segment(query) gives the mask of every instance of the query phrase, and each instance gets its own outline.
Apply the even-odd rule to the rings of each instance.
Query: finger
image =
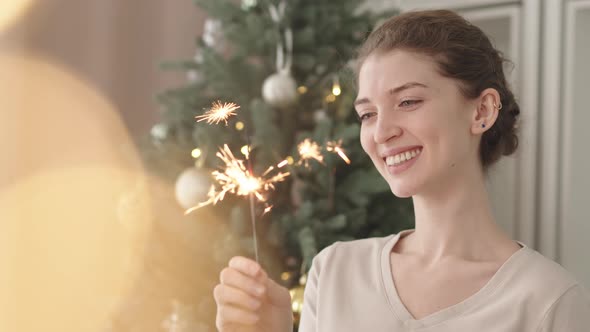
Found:
[[[269,302],[276,305],[281,306],[289,306],[291,303],[291,297],[288,290],[284,287],[278,284],[272,279],[268,278],[266,283],[267,287],[267,297]]]
[[[256,262],[248,258],[240,256],[235,256],[230,259],[229,263],[229,267],[233,268],[251,277],[255,278],[262,272],[262,267]]]
[[[224,268],[220,274],[220,279],[221,283],[244,291],[253,296],[257,297],[261,297],[265,293],[266,289],[265,284],[261,283],[250,277],[232,268]]]
[[[243,291],[224,284],[218,284],[214,289],[214,297],[218,305],[218,306],[229,305],[237,306],[242,308],[246,310],[253,311],[257,309],[261,306],[262,302],[254,297]]]
[[[258,315],[233,306],[219,306],[217,312],[216,321],[216,325],[219,330],[222,330],[231,325],[237,324],[246,325],[252,325],[256,323],[259,319]]]

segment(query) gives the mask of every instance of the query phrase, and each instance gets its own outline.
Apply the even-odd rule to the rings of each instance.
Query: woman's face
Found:
[[[478,161],[477,154],[478,140],[471,132],[473,110],[477,107],[475,103],[464,98],[460,92],[456,81],[442,76],[438,71],[436,63],[429,56],[402,50],[395,50],[387,53],[373,53],[363,62],[359,75],[359,92],[355,106],[361,121],[361,144],[381,174],[385,178],[394,194],[399,197],[407,197],[422,193],[437,191],[459,179],[468,166],[472,166]]]

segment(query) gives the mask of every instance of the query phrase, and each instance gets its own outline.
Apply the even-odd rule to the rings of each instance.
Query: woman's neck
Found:
[[[500,228],[496,223],[493,216],[485,183],[484,175],[479,171],[472,171],[453,178],[446,179],[445,183],[438,184],[436,189],[427,194],[413,196],[415,215],[415,230],[406,241],[405,249],[421,256],[426,261],[434,264],[448,258],[457,258],[469,260],[481,260],[494,259],[498,256],[505,256],[507,246],[517,246]]]

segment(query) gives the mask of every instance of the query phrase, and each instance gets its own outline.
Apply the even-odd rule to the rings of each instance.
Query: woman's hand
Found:
[[[217,306],[216,326],[220,332],[240,332],[244,331],[271,332],[292,332],[293,327],[290,295],[288,290],[271,280],[258,263],[247,258],[236,256],[231,259],[228,266],[220,272],[220,283],[214,289],[214,296]]]

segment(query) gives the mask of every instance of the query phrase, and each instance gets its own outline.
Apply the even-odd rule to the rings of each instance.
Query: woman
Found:
[[[361,144],[394,193],[400,197],[412,197],[415,210],[415,229],[386,237],[336,243],[318,254],[308,275],[300,331],[503,331],[588,331],[590,327],[590,302],[583,288],[562,268],[525,245],[513,240],[495,223],[485,185],[486,170],[503,155],[511,155],[517,147],[516,122],[520,111],[503,73],[501,56],[481,30],[450,11],[425,11],[407,13],[390,19],[370,35],[360,51],[357,76],[359,89],[355,107],[361,121]],[[235,256],[221,274],[221,282],[213,291],[218,305],[217,326],[222,331],[291,331],[290,297],[287,291],[268,278],[259,265],[245,258]]]

